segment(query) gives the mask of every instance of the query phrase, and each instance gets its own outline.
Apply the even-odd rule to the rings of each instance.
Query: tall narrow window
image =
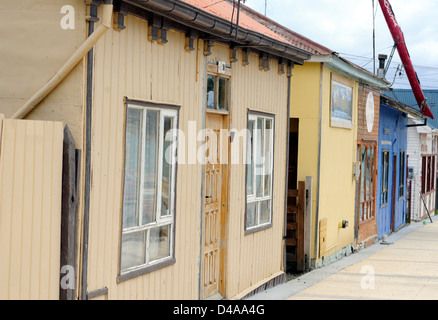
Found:
[[[388,194],[389,174],[389,152],[388,150],[384,150],[382,156],[382,182],[381,201],[381,205],[384,205],[388,203]]]
[[[361,170],[359,182],[360,202],[359,207],[360,213],[359,212],[360,222],[366,221],[375,217],[375,164],[377,155],[375,151],[377,147],[376,142],[364,142],[359,145],[358,149],[360,153],[361,166]]]
[[[132,104],[128,104],[126,120],[125,163],[124,181],[121,258],[121,275],[141,269],[147,270],[150,266],[158,267],[163,266],[173,260],[173,240],[175,205],[175,185],[177,136],[176,138],[177,110]]]
[[[404,197],[405,187],[405,169],[406,171],[405,164],[405,151],[401,150],[400,152],[399,169],[400,174],[399,175],[399,198],[400,198]]]
[[[247,158],[246,187],[247,200],[246,213],[246,231],[257,230],[262,227],[269,227],[272,221],[272,186],[273,168],[274,118],[270,116],[265,116],[250,114],[248,117],[248,130],[246,160]]]

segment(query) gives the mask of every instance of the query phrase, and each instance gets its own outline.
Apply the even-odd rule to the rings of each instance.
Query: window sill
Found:
[[[118,275],[117,279],[117,283],[121,283],[128,280],[156,271],[160,269],[168,267],[175,264],[176,263],[176,259],[175,258],[171,258],[171,259],[152,265],[148,266],[126,273],[127,274]]]
[[[213,114],[224,115],[229,115],[229,111],[228,110],[224,110],[210,109],[207,108],[205,109],[207,113]]]
[[[267,224],[249,229],[245,229],[245,236],[248,235],[252,234],[265,230],[270,229],[272,227],[272,223]]]

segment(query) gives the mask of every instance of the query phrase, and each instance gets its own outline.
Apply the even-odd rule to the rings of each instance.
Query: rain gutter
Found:
[[[144,1],[136,0],[123,0],[123,2],[146,10],[157,14],[191,28],[210,34],[219,38],[218,40],[231,41],[244,47],[247,46],[254,47],[261,51],[269,53],[284,58],[289,59],[297,64],[303,65],[304,61],[310,59],[311,53],[287,43],[239,26],[238,30],[234,30],[235,34],[230,34],[230,21],[207,12],[183,1],[169,0],[148,0]]]

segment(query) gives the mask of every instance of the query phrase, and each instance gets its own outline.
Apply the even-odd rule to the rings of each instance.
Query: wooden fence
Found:
[[[0,274],[0,299],[59,299],[61,231],[62,172],[64,124],[57,122],[6,119],[0,114]]]

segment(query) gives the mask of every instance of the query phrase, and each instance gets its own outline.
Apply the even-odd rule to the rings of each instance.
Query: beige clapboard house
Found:
[[[21,0],[1,4],[1,36],[5,45],[0,46],[2,78],[0,84],[0,143],[0,251],[0,299],[171,299],[242,298],[264,285],[281,283],[285,277],[285,216],[290,94],[290,78],[295,64],[303,64],[311,55],[241,12],[238,21],[231,3],[211,0],[92,1],[72,0]]]

